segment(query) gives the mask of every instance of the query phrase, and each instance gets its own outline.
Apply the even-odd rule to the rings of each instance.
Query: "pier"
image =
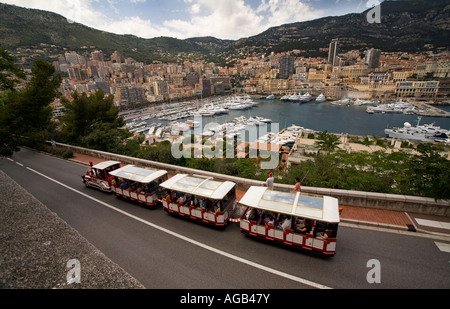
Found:
[[[409,103],[413,105],[418,109],[422,111],[416,113],[418,115],[430,117],[443,117],[448,118],[450,117],[450,113],[443,110],[437,107],[433,106],[429,103],[414,101]]]

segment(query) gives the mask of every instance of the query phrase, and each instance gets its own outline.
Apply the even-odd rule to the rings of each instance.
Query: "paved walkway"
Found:
[[[376,209],[343,205],[339,205],[342,210],[341,217],[341,222],[345,224],[351,224],[393,229],[407,231],[416,231],[429,233],[433,233],[439,235],[450,235],[450,217],[435,216],[413,213],[409,213],[397,211]],[[91,161],[94,165],[105,160],[77,153],[74,153],[72,160],[87,164]],[[243,196],[244,192],[238,190],[237,195],[238,200]]]

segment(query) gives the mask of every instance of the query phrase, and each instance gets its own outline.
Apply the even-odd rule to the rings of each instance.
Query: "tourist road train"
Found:
[[[332,257],[336,252],[337,231],[340,219],[340,213],[337,199],[332,197],[284,191],[263,186],[251,186],[239,200],[236,199],[236,186],[234,182],[196,175],[184,174],[176,174],[169,178],[168,171],[141,167],[133,165],[123,165],[117,161],[105,161],[95,165],[91,164],[85,175],[81,176],[86,187],[92,187],[107,192],[112,192],[119,197],[144,205],[154,207],[160,206],[169,213],[215,226],[225,228],[230,221],[236,221],[231,215],[239,214],[240,231],[250,237],[261,238],[269,241],[318,253]]]

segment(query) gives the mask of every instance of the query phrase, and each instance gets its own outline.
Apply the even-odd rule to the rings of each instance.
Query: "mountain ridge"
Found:
[[[70,22],[63,16],[50,12],[0,3],[0,47],[5,49],[28,48],[45,43],[76,51],[85,46],[94,46],[109,55],[116,50],[129,57],[148,62],[168,57],[174,58],[179,53],[195,53],[208,57],[217,57],[225,53],[229,54],[241,49],[254,48],[265,52],[276,51],[285,51],[296,49],[317,53],[320,48],[326,48],[332,38],[340,38],[342,50],[369,48],[373,47],[388,51],[421,51],[426,44],[431,44],[436,48],[447,48],[450,41],[450,7],[445,0],[400,0],[398,1],[386,1],[381,4],[381,23],[370,23],[366,20],[369,9],[361,13],[353,13],[340,16],[330,16],[308,21],[292,23],[272,27],[257,35],[237,40],[223,40],[211,36],[191,38],[182,40],[168,37],[159,37],[146,39],[131,35],[119,35],[95,29],[78,23]]]

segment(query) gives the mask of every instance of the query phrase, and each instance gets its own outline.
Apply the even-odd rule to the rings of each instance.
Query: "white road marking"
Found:
[[[15,163],[18,164],[18,165],[23,167],[24,165],[16,161]]]
[[[309,286],[314,287],[320,289],[331,289],[330,287],[301,278],[267,267],[228,253],[197,241],[193,240],[182,235],[144,220],[115,207],[75,189],[39,172],[31,168],[27,167],[27,169],[41,176],[66,188],[111,209],[116,211],[140,222],[166,233],[190,243],[205,249],[237,261],[259,269]]]
[[[450,253],[450,244],[446,243],[437,242],[435,241],[436,246],[442,251],[445,252]]]
[[[415,219],[419,225],[427,226],[432,227],[444,229],[450,229],[450,222],[443,222],[432,220],[423,219],[415,218]]]

